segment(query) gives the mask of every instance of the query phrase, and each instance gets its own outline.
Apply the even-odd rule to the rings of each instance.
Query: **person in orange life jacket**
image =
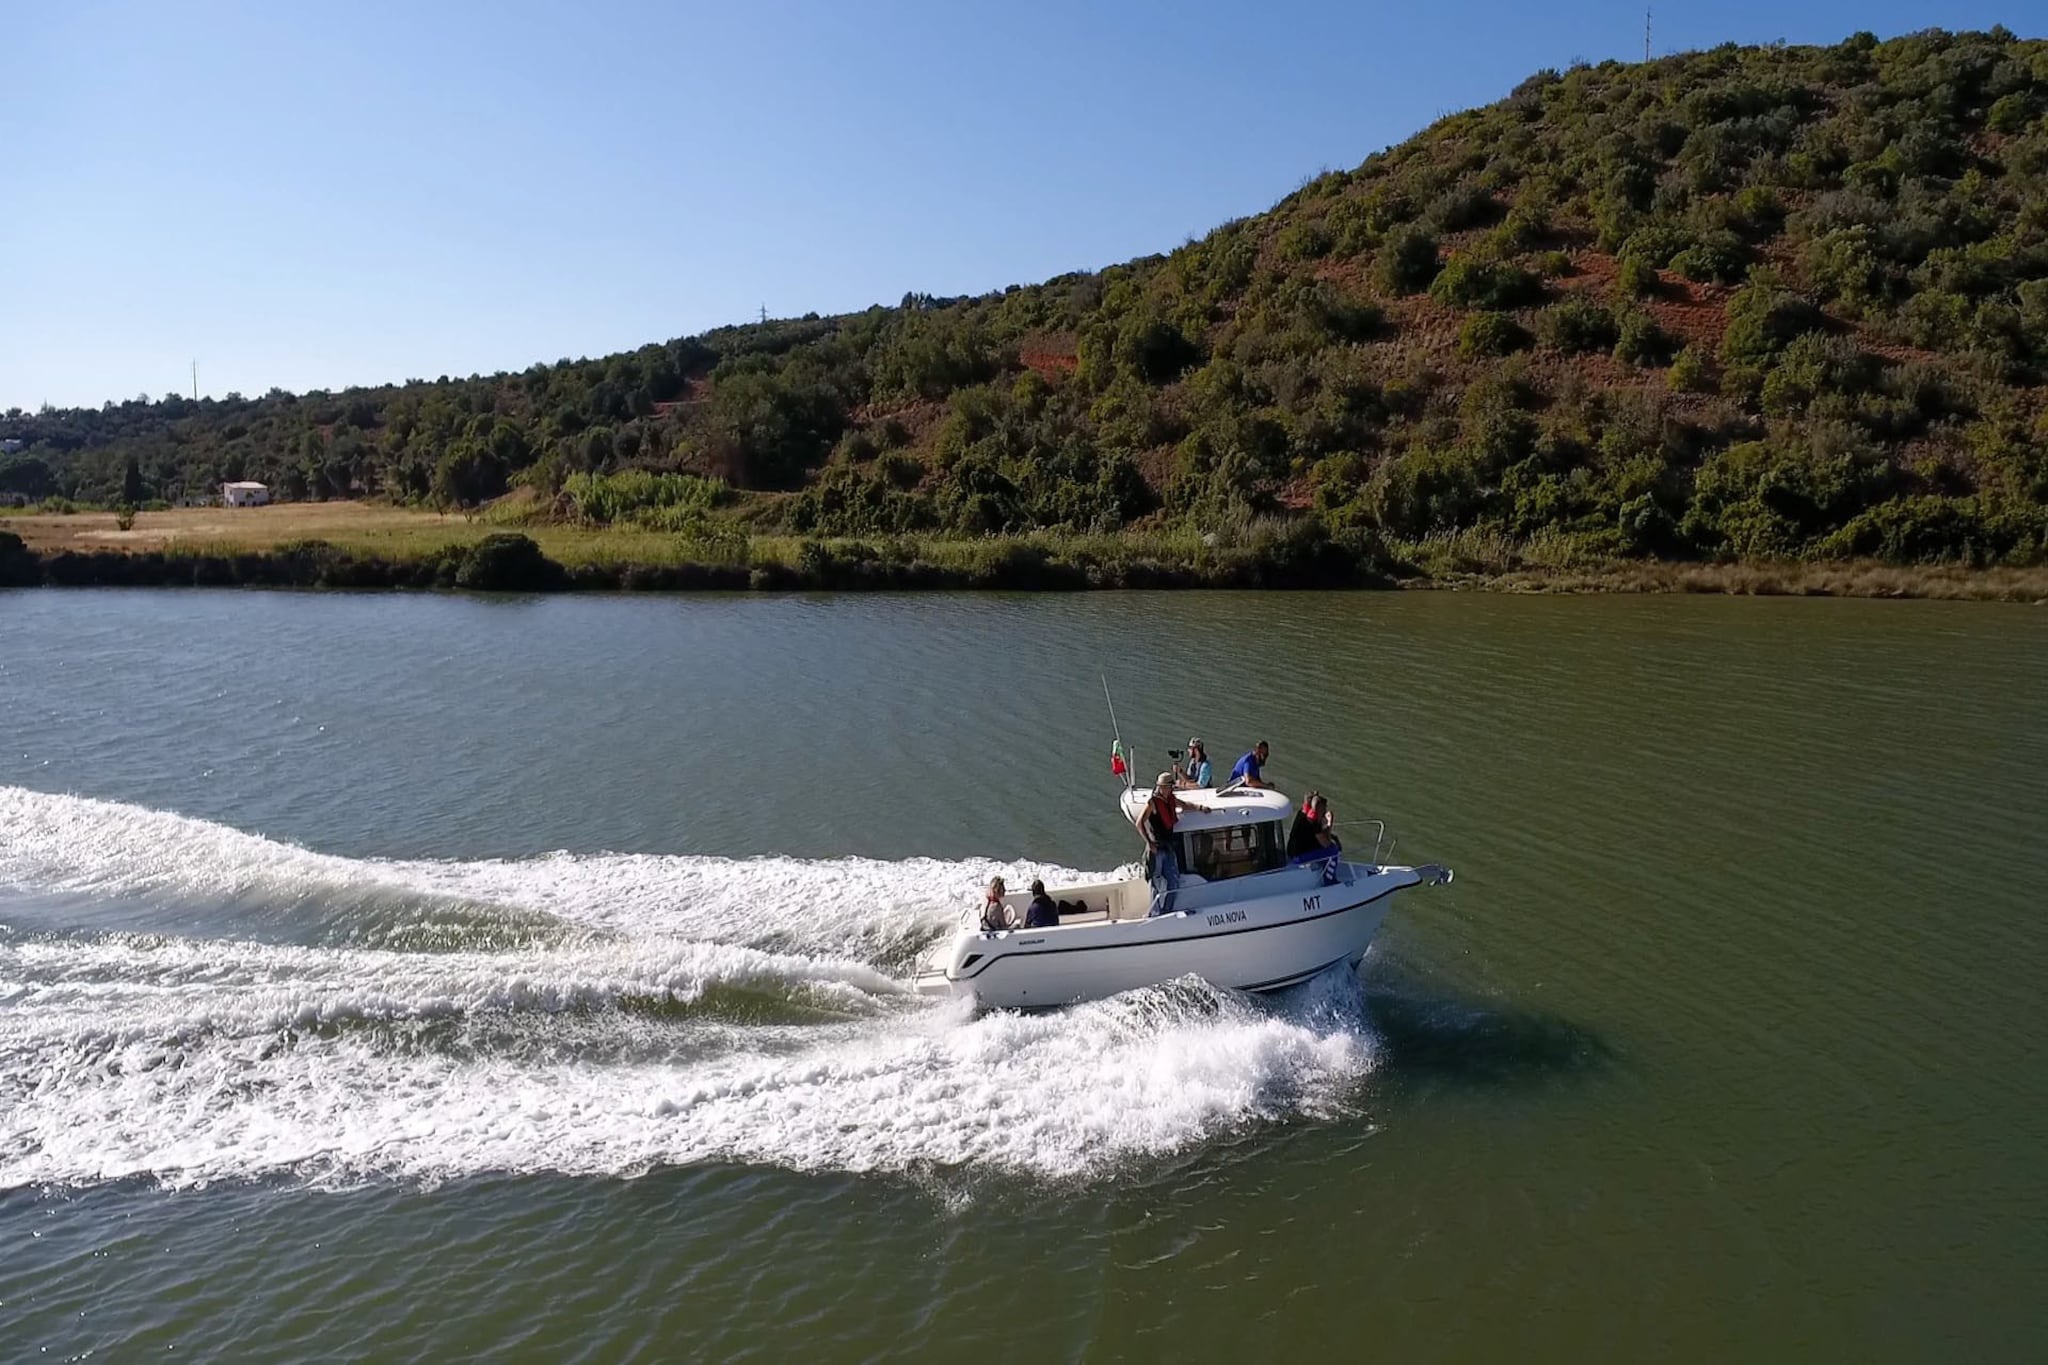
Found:
[[[1030,885],[1031,900],[1027,908],[1023,926],[1027,929],[1057,927],[1059,920],[1057,905],[1047,893],[1042,879],[1034,879]]]
[[[1180,872],[1173,840],[1173,830],[1183,810],[1210,812],[1213,808],[1182,799],[1175,793],[1175,773],[1170,771],[1159,774],[1154,791],[1142,811],[1138,825],[1147,847],[1145,875],[1156,891],[1150,915],[1172,914],[1173,901],[1180,882]]]
[[[1003,901],[1006,891],[1004,879],[998,875],[992,879],[987,889],[981,916],[981,926],[984,931],[995,932],[1015,927],[1011,910]]]

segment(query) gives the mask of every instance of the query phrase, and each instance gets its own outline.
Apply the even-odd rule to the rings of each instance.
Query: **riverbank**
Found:
[[[1388,543],[1365,531],[1330,535],[1314,522],[1270,523],[1226,542],[1189,531],[1136,531],[1096,536],[1035,535],[966,541],[913,537],[865,541],[754,534],[708,540],[642,529],[541,524],[507,530],[486,520],[359,503],[325,503],[242,509],[195,508],[137,514],[124,529],[113,513],[15,514],[0,518],[0,584],[68,586],[251,586],[307,588],[562,591],[1379,588],[1546,593],[1688,593],[2048,602],[2048,566],[1977,568],[1953,564],[1893,565],[1864,560],[1721,563],[1587,559],[1546,545],[1464,536],[1413,543]]]

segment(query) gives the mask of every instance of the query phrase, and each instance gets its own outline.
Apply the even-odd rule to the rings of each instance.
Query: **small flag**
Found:
[[[1113,742],[1111,771],[1114,776],[1122,776],[1128,771],[1122,743],[1118,740]]]

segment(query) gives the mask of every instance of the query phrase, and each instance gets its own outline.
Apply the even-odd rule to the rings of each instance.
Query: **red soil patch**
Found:
[[[653,412],[658,417],[665,417],[678,410],[698,406],[708,400],[711,386],[709,379],[705,377],[695,377],[684,380],[683,396],[679,399],[653,403]]]
[[[1735,290],[1728,286],[1692,282],[1666,271],[1659,271],[1663,293],[1662,297],[1645,300],[1645,306],[1660,327],[1687,345],[1696,345],[1709,352],[1717,350],[1726,328],[1726,303]]]
[[[1056,380],[1078,369],[1078,339],[1073,333],[1042,333],[1023,338],[1019,345],[1019,362],[1048,380]]]

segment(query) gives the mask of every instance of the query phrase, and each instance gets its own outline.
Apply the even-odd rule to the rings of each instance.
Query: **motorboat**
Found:
[[[1276,790],[1237,785],[1178,792],[1183,799],[1207,810],[1183,809],[1172,834],[1183,879],[1167,913],[1155,915],[1155,887],[1140,875],[1084,885],[1048,888],[1048,896],[1065,907],[1056,927],[984,930],[980,903],[963,912],[960,929],[934,947],[914,981],[924,995],[970,997],[982,1008],[1031,1008],[1072,1004],[1193,975],[1219,987],[1250,992],[1271,991],[1301,982],[1341,963],[1358,964],[1387,914],[1394,894],[1410,887],[1449,883],[1453,874],[1442,866],[1389,866],[1379,861],[1386,830],[1379,821],[1370,861],[1352,860],[1339,850],[1318,848],[1311,856],[1288,858],[1285,825],[1295,803]],[[1122,817],[1136,826],[1151,792],[1127,786],[1118,800]],[[1003,897],[1014,921],[1022,924],[1030,893],[1019,891]]]

